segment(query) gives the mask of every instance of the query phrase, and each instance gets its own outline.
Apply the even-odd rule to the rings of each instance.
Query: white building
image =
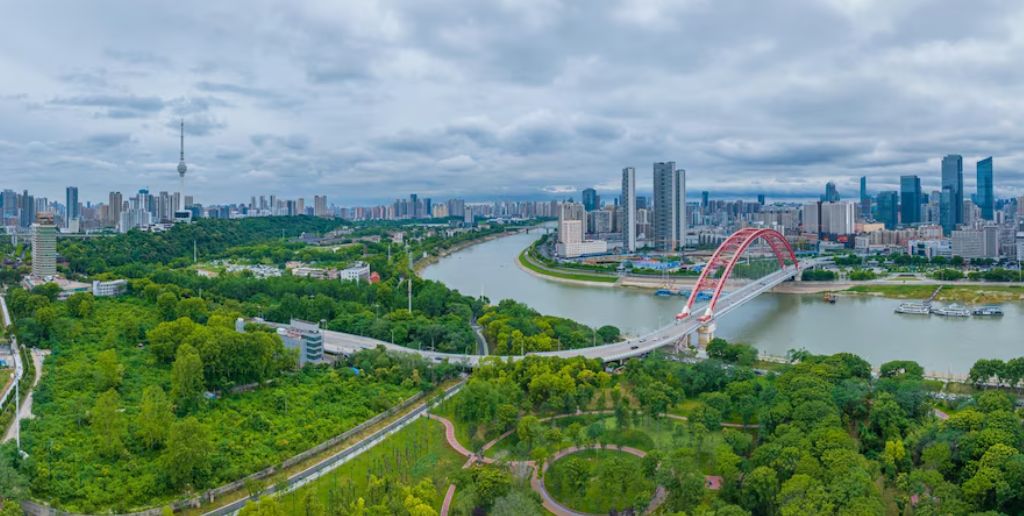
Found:
[[[95,297],[111,297],[123,294],[127,291],[128,284],[127,280],[119,279],[120,280],[106,281],[92,281],[92,292]]]
[[[937,256],[949,257],[953,256],[951,239],[940,239],[916,240],[907,241],[907,253],[913,256],[922,256],[930,259]]]
[[[49,212],[42,212],[37,214],[37,220],[32,226],[31,240],[32,258],[31,275],[40,278],[48,278],[56,275],[56,243],[57,229],[54,223],[54,215]]]
[[[985,230],[969,229],[963,230],[954,230],[951,235],[952,247],[952,255],[969,259],[994,257],[987,254],[986,235]]]
[[[371,273],[369,264],[362,262],[357,262],[350,267],[338,271],[338,278],[344,281],[360,281],[364,280],[368,281]]]

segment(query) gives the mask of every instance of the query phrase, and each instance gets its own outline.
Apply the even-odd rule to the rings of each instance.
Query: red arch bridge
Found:
[[[827,258],[806,259],[799,263],[786,238],[775,230],[761,228],[744,228],[729,236],[717,249],[704,267],[689,297],[674,320],[650,333],[611,344],[553,352],[541,352],[536,355],[565,357],[582,356],[611,362],[645,354],[659,348],[679,346],[688,342],[691,335],[698,334],[701,344],[705,344],[713,335],[717,320],[730,312],[787,280],[797,277],[802,269],[816,266],[831,259]],[[429,360],[440,361],[444,360],[474,366],[486,356],[444,353],[412,349],[365,337],[324,330],[324,347],[327,352],[345,354],[382,345],[391,350],[420,354]],[[725,291],[725,286],[739,264],[748,256],[774,257],[778,265],[778,270]],[[710,300],[704,304],[699,302],[700,292],[712,292]]]

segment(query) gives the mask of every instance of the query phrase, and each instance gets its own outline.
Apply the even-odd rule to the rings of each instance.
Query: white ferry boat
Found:
[[[942,307],[932,308],[932,313],[942,316],[951,317],[971,317],[971,311],[962,305],[956,304],[952,304]]]
[[[925,304],[913,303],[901,303],[895,310],[896,313],[920,315],[929,315],[931,311],[929,306]]]

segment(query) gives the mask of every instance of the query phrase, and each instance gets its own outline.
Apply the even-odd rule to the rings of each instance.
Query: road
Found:
[[[690,317],[681,321],[675,321],[651,333],[611,344],[560,351],[534,353],[540,356],[556,356],[565,358],[579,356],[607,361],[615,361],[642,355],[662,347],[675,345],[681,338],[692,333],[705,324],[698,320],[698,316],[703,313],[704,305],[695,309]],[[429,360],[464,364],[469,367],[475,367],[484,356],[480,355],[455,354],[413,349],[371,338],[323,329],[325,351],[336,354],[351,354],[360,350],[383,346],[391,351],[418,354]],[[714,316],[716,320],[749,301],[798,274],[800,270],[789,266],[744,285],[740,288],[724,293],[717,303]],[[818,261],[809,261],[809,265],[815,265]]]

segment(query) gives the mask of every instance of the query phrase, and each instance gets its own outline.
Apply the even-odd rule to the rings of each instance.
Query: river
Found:
[[[718,320],[716,335],[732,341],[748,343],[769,354],[784,356],[789,349],[804,348],[814,353],[827,354],[843,351],[855,353],[875,365],[894,359],[917,360],[928,372],[965,374],[978,358],[1010,358],[1024,355],[1024,303],[1004,303],[1002,307],[1006,315],[1001,318],[951,318],[894,314],[898,300],[861,296],[840,296],[835,304],[824,303],[820,295],[774,294],[768,292]],[[509,298],[528,304],[542,313],[567,317],[592,326],[611,324],[630,334],[642,334],[669,323],[680,309],[685,298],[655,296],[648,290],[568,285],[536,277],[520,269],[515,262],[517,254],[539,236],[534,232],[501,238],[470,247],[444,258],[422,270],[422,277],[440,281],[468,295],[485,295],[493,302]]]

